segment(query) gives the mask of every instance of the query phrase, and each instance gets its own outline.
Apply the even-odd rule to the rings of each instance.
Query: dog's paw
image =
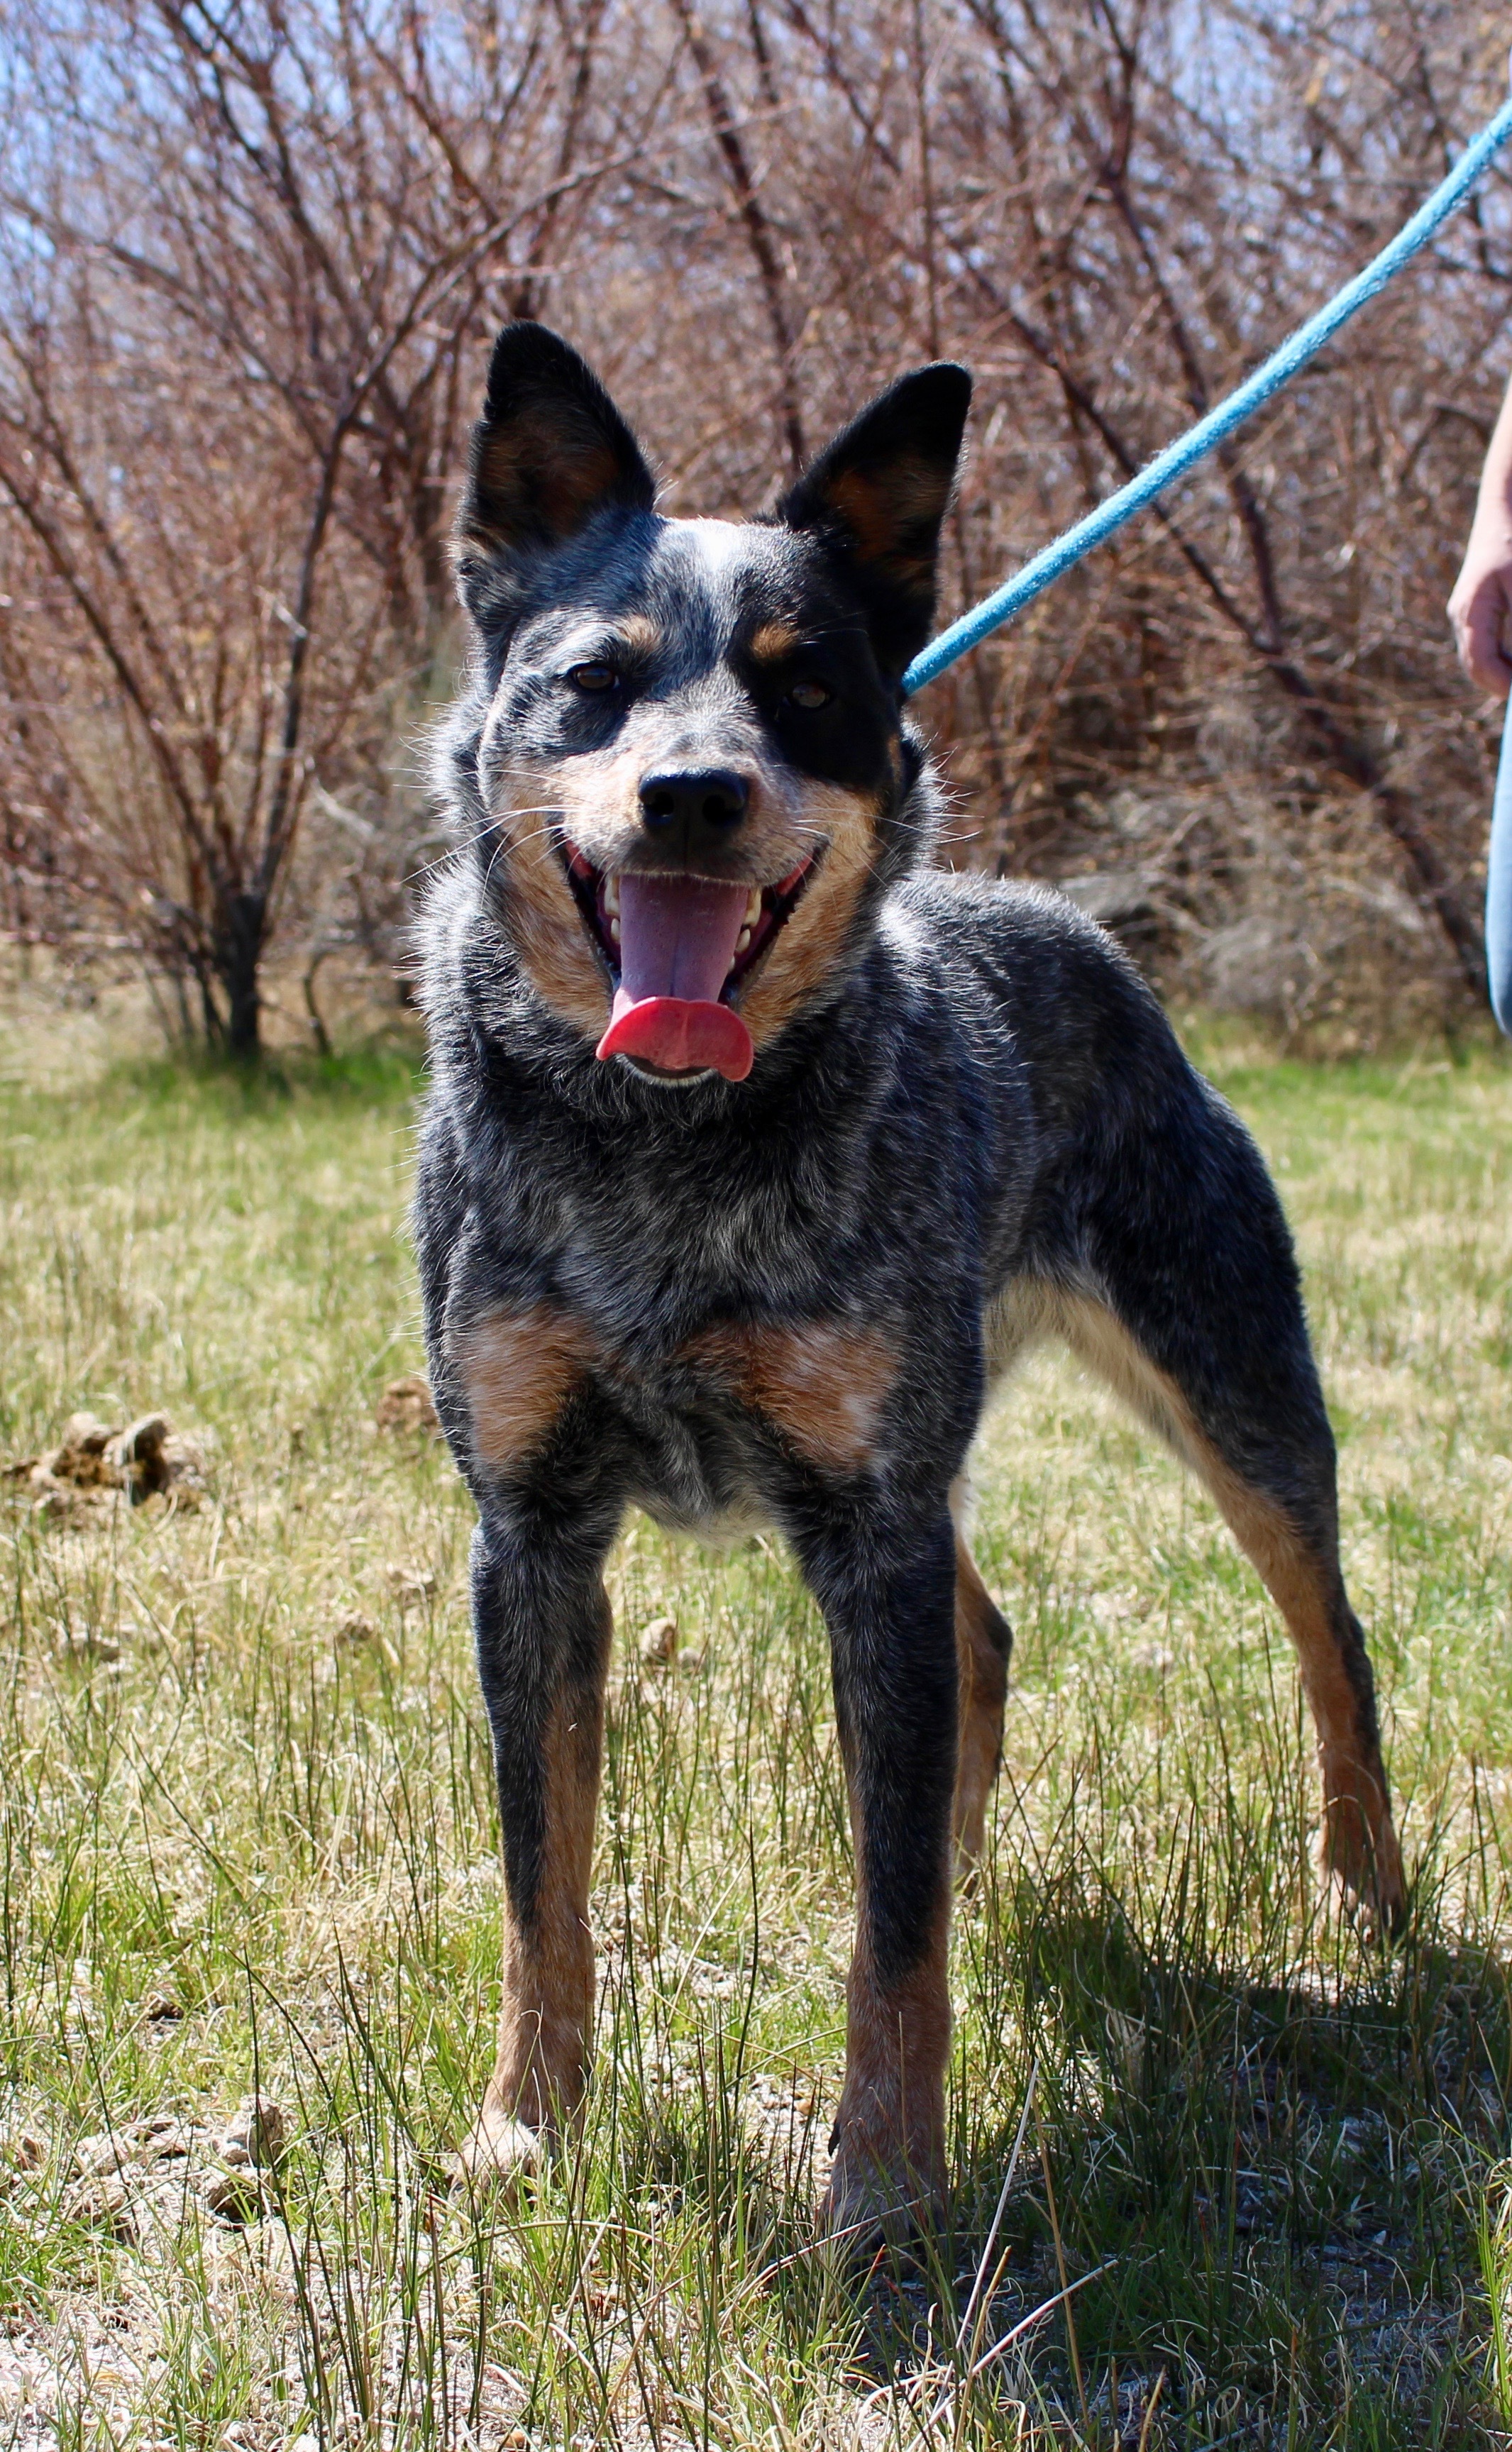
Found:
[[[1351,1919],[1368,1935],[1386,1939],[1402,1930],[1407,1912],[1407,1888],[1399,1843],[1389,1818],[1381,1819],[1374,1830],[1368,1829],[1359,1809],[1347,1806],[1327,1814],[1319,1841],[1319,1871],[1335,1886]]]
[[[458,2182],[472,2192],[496,2187],[514,2189],[536,2176],[545,2159],[549,2142],[545,2132],[521,2121],[501,2107],[487,2106],[458,2153]]]
[[[838,2147],[821,2212],[822,2234],[846,2249],[849,2262],[867,2260],[882,2247],[905,2247],[940,2225],[945,2217],[946,2196],[943,2158],[931,2157],[925,2172],[901,2159],[884,2158],[843,2140]]]

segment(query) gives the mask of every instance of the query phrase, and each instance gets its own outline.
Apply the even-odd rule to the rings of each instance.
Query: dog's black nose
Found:
[[[681,848],[688,855],[723,843],[745,818],[749,795],[746,780],[728,769],[655,772],[643,780],[639,794],[643,825],[657,840]]]

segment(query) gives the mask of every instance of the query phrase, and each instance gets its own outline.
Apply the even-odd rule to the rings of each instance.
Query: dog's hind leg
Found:
[[[964,1507],[952,1493],[952,1511],[956,1523],[955,1630],[959,1684],[959,1729],[953,1823],[957,1878],[968,1878],[983,1851],[987,1800],[999,1770],[1012,1637],[1010,1628],[988,1592],[974,1561],[962,1522]]]
[[[1184,1108],[1119,1157],[1084,1214],[1084,1252],[1094,1285],[1060,1296],[1058,1321],[1069,1341],[1201,1476],[1280,1610],[1293,1641],[1317,1735],[1323,1793],[1322,1859],[1348,1900],[1397,1923],[1404,1903],[1403,1873],[1381,1752],[1372,1671],[1361,1628],[1347,1599],[1339,1553],[1334,1444],[1309,1344],[1289,1236],[1268,1176],[1247,1135],[1220,1101],[1189,1077]]]

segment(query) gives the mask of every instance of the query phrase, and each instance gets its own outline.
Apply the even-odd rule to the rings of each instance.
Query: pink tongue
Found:
[[[667,1072],[716,1070],[732,1081],[746,1078],[753,1062],[754,1049],[744,1021],[718,999],[733,963],[749,888],[703,880],[626,874],[620,879],[621,978],[609,1026],[595,1051],[602,1060],[619,1054],[634,1055]]]

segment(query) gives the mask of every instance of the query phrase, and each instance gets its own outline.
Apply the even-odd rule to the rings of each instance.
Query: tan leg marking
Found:
[[[884,1407],[897,1374],[897,1355],[884,1336],[815,1322],[799,1328],[754,1330],[724,1328],[705,1333],[687,1349],[686,1358],[708,1369],[738,1401],[764,1417],[800,1452],[823,1467],[848,1473],[863,1471],[874,1454]]]
[[[984,1583],[964,1537],[958,1532],[956,1547],[956,1640],[960,1689],[958,1762],[953,1817],[957,1878],[968,1875],[984,1850],[986,1805],[999,1768],[1007,1681],[1004,1620]]]
[[[833,2231],[870,2222],[892,2237],[907,2233],[917,2213],[932,2211],[944,2201],[945,2175],[944,2080],[952,2024],[947,1986],[948,1888],[942,1883],[942,1908],[925,1957],[896,1987],[883,1987],[863,1942],[858,1943],[847,1981],[847,2044],[846,2072],[837,2119],[838,2140],[828,2188],[826,2221]]]
[[[542,1877],[531,1922],[519,1924],[507,1902],[504,1916],[503,1991],[497,2057],[477,2125],[463,2150],[464,2165],[473,2177],[509,2177],[535,2166],[545,2139],[559,2134],[579,2105],[586,2084],[596,1972],[588,1908],[603,1730],[603,1680],[555,1707],[543,1749],[547,1803]],[[607,1666],[611,1629],[608,1598],[599,1588],[599,1658]]]
[[[1050,1288],[1033,1277],[1014,1277],[983,1311],[983,1335],[989,1394],[996,1394],[1008,1376],[1058,1323],[1055,1295]]]
[[[596,1344],[583,1324],[544,1305],[521,1313],[488,1315],[457,1335],[454,1347],[468,1405],[474,1453],[486,1471],[505,1474],[541,1448],[566,1402],[597,1357]]]
[[[1329,1573],[1274,1501],[1249,1489],[1214,1451],[1206,1467],[1199,1467],[1232,1532],[1282,1612],[1297,1650],[1302,1679],[1317,1730],[1323,1800],[1322,1856],[1324,1869],[1337,1879],[1349,1901],[1372,1907],[1390,1922],[1399,1916],[1406,1899],[1404,1876],[1380,1748],[1361,1732],[1359,1698],[1345,1665],[1344,1643],[1359,1640],[1337,1562]]]
[[[1153,1365],[1108,1310],[1084,1298],[1061,1298],[1056,1304],[1056,1322],[1076,1353],[1104,1376],[1201,1477],[1281,1612],[1292,1637],[1317,1733],[1323,1792],[1323,1860],[1352,1902],[1365,1902],[1393,1919],[1404,1904],[1404,1880],[1379,1747],[1362,1729],[1359,1698],[1348,1672],[1347,1653],[1363,1641],[1352,1619],[1337,1557],[1320,1557],[1272,1498],[1246,1484],[1208,1440],[1179,1388]]]
[[[846,2070],[836,2122],[836,2144],[825,2216],[831,2233],[867,2224],[891,2238],[906,2237],[920,2214],[930,2215],[944,2205],[945,2191],[945,2078],[952,2023],[947,1976],[951,1895],[947,1869],[942,1864],[935,1916],[920,1959],[899,1984],[884,1986],[870,1953],[868,1887],[855,1789],[847,1764],[847,1787],[857,1870],[857,1939],[846,1984],[847,2027]]]

